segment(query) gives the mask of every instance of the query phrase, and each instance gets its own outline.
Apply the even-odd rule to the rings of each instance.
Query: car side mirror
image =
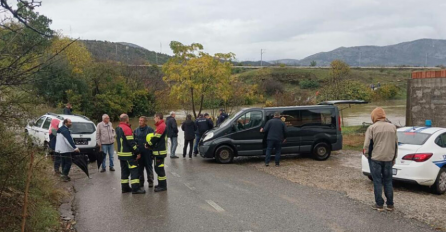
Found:
[[[33,125],[34,127],[35,121],[33,120],[29,122],[28,125],[32,127]]]

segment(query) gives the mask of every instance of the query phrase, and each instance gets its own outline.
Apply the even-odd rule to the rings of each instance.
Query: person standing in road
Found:
[[[265,166],[269,166],[270,158],[271,158],[271,154],[273,147],[275,150],[275,165],[278,167],[280,164],[280,159],[282,144],[286,142],[286,127],[285,123],[281,120],[280,116],[280,112],[274,112],[274,118],[267,122],[264,128],[261,128],[260,132],[263,132],[267,134],[267,146],[265,162]]]
[[[193,120],[192,122],[192,117],[190,114],[186,116],[186,121],[183,122],[181,126],[181,127],[184,132],[184,138],[183,157],[184,158],[186,157],[187,149],[188,145],[189,147],[189,156],[190,160],[192,157],[192,155],[194,136],[195,138],[194,134],[197,129],[197,127]]]
[[[224,109],[223,108],[219,110],[219,114],[220,113],[217,119],[217,123],[216,126],[219,126],[229,117],[228,114],[226,114]]]
[[[155,192],[167,191],[167,180],[164,167],[164,160],[167,154],[166,145],[166,125],[163,119],[163,113],[156,113],[154,118],[155,122],[156,129],[155,133],[148,134],[146,139],[147,143],[147,147],[152,149],[154,158],[155,167],[155,171],[158,176],[158,184],[159,185],[155,186]]]
[[[195,136],[194,155],[195,156],[199,155],[198,154],[198,150],[199,142],[204,133],[212,128],[213,126],[211,121],[207,119],[201,114],[199,114],[199,116],[196,120],[195,122],[197,130],[196,129]]]
[[[139,119],[139,128],[135,129],[133,133],[138,146],[138,148],[141,152],[141,157],[138,161],[139,167],[138,166],[139,173],[140,185],[143,189],[145,180],[144,175],[144,169],[146,170],[148,185],[149,183],[149,188],[152,188],[154,179],[153,170],[153,163],[152,150],[145,148],[146,139],[147,135],[155,131],[147,125],[148,118],[142,115]]]
[[[72,138],[71,133],[69,129],[72,125],[71,119],[65,119],[63,122],[64,125],[57,130],[56,143],[55,147],[55,151],[60,154],[61,157],[62,173],[61,177],[62,181],[67,182],[71,180],[69,173],[71,168],[72,162],[72,153],[75,152],[79,153],[81,151],[76,146]]]
[[[138,169],[138,161],[141,157],[140,152],[134,139],[133,132],[129,124],[129,118],[127,114],[120,114],[120,123],[116,129],[116,138],[118,151],[117,153],[120,161],[121,171],[121,181],[122,193],[132,192],[132,194],[143,194],[147,192],[140,188],[140,183]],[[131,181],[128,180],[130,175]],[[131,183],[131,187],[129,186],[129,182]]]
[[[114,149],[115,131],[112,126],[112,124],[110,121],[110,117],[106,114],[105,113],[102,117],[102,122],[101,122],[97,125],[97,129],[96,133],[97,143],[100,148],[107,156],[108,153],[109,159],[109,165],[110,171],[115,171],[114,166]],[[101,172],[105,172],[106,170],[106,155],[102,163],[102,168]]]
[[[63,111],[63,114],[67,115],[71,115],[73,114],[72,111],[73,111],[72,106],[70,103],[67,103],[66,106]]]
[[[213,128],[214,126],[214,124],[209,114],[207,113],[205,113],[204,116],[208,121],[209,122],[209,126],[210,126],[209,130]]]
[[[177,146],[178,144],[178,126],[175,117],[175,112],[171,111],[170,116],[166,118],[166,123],[167,137],[170,138],[171,143],[170,152],[170,158],[179,158],[179,157],[175,155]]]
[[[384,200],[382,197],[382,189],[384,185],[384,191],[387,201],[386,203],[388,212],[394,210],[392,177],[392,168],[397,157],[397,150],[398,142],[396,126],[387,121],[385,112],[382,108],[378,107],[372,111],[371,116],[373,125],[369,126],[366,132],[365,137],[363,153],[368,159],[369,161],[370,170],[373,181],[374,187],[375,203],[372,208],[379,211],[384,211]]]

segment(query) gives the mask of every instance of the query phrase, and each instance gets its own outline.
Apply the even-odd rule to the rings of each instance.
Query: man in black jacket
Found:
[[[271,152],[274,147],[275,151],[275,162],[276,166],[279,166],[280,160],[281,151],[282,143],[286,143],[286,127],[285,123],[281,120],[279,111],[274,113],[274,118],[267,122],[264,128],[261,128],[260,132],[265,132],[267,135],[267,146],[265,162],[265,166],[269,166],[271,156]]]
[[[207,131],[213,128],[212,121],[206,119],[201,113],[198,118],[197,118],[195,122],[197,129],[195,133],[195,139],[194,152],[194,156],[197,156],[198,152],[198,148],[199,142],[203,134]]]
[[[170,138],[171,143],[170,152],[170,158],[179,158],[179,157],[175,155],[177,146],[178,144],[178,126],[175,117],[175,112],[171,111],[170,116],[166,118],[166,123],[167,137]]]
[[[154,133],[154,130],[149,126],[147,124],[148,119],[144,116],[139,117],[139,127],[134,130],[134,138],[137,144],[138,148],[141,153],[141,157],[138,161],[138,168],[140,184],[141,188],[144,188],[144,184],[145,180],[144,175],[144,169],[146,170],[147,176],[147,180],[149,184],[149,188],[152,188],[154,186],[153,181],[154,181],[153,168],[153,157],[152,150],[148,149],[145,146],[147,134]]]

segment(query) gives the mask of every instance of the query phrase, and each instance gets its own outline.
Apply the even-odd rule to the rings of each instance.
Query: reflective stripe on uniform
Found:
[[[153,151],[153,155],[157,156],[160,155],[167,155],[167,151],[165,150],[163,151]]]
[[[129,183],[129,179],[121,179],[121,182],[122,184]]]
[[[162,164],[157,167],[164,167],[164,164]]]
[[[159,134],[155,133],[153,137],[161,138],[162,134]]]
[[[120,138],[120,145],[121,149],[120,151],[122,154],[123,150],[123,140],[124,139]],[[118,153],[119,155],[119,152]]]
[[[136,144],[134,147],[133,145],[133,149],[136,150],[137,148]]]
[[[158,180],[162,181],[163,180],[167,180],[167,177],[166,176],[162,177],[158,176]]]
[[[134,140],[134,139],[133,135],[129,136],[126,136],[126,139],[129,140]]]
[[[136,165],[131,165],[127,160],[128,166],[131,170],[132,169],[139,167]]]
[[[128,157],[133,155],[133,153],[129,152],[118,152],[117,155],[120,156],[127,156]]]
[[[132,184],[140,183],[140,180],[138,179],[132,179],[131,181],[131,185]]]

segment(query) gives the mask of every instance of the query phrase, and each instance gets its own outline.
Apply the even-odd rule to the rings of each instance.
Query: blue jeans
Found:
[[[171,141],[170,156],[171,157],[175,156],[176,151],[178,143],[178,137],[171,137],[170,139]]]
[[[109,165],[110,167],[114,167],[113,157],[114,155],[114,146],[113,144],[110,144],[106,145],[101,145],[101,146],[102,151],[106,154],[108,153],[109,157]],[[106,169],[106,157],[105,155],[102,165],[102,169]]]
[[[61,159],[62,173],[64,176],[68,176],[69,173],[72,165],[72,153],[60,153]]]
[[[194,154],[198,154],[198,147],[200,139],[201,139],[202,135],[195,134],[195,139],[194,150]]]
[[[275,163],[277,166],[280,162],[280,158],[282,145],[282,141],[271,140],[267,140],[267,146],[265,162],[267,164],[269,164],[271,158],[271,154],[273,147],[275,150]]]
[[[369,160],[370,169],[373,180],[374,188],[375,201],[378,206],[384,206],[384,201],[382,197],[382,189],[384,185],[384,193],[387,200],[386,205],[394,205],[393,198],[392,172],[392,165],[393,167],[392,161],[377,161],[370,159]]]

